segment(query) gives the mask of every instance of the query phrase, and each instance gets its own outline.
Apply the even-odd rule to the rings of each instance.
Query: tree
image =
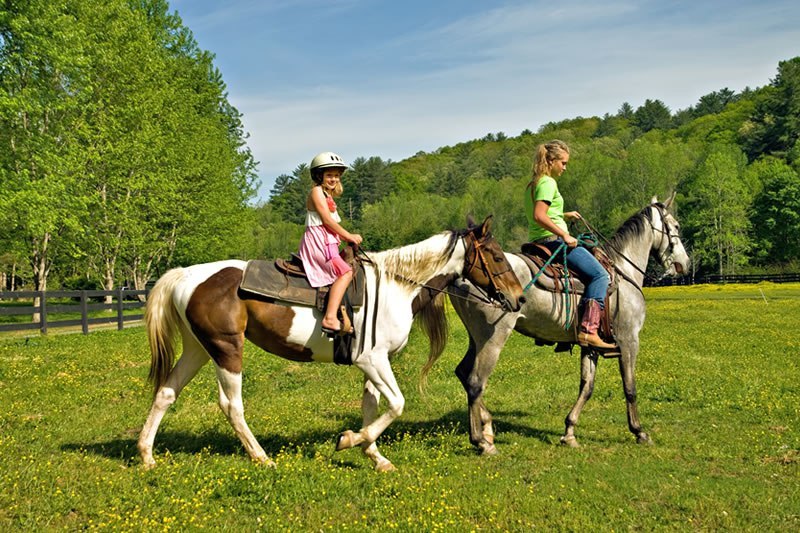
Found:
[[[796,261],[800,256],[800,175],[780,159],[768,158],[755,162],[747,171],[755,174],[763,184],[763,188],[753,199],[751,220],[753,232],[758,244],[758,254],[761,264]]]
[[[737,147],[730,145],[714,145],[698,166],[687,191],[687,200],[691,209],[687,215],[685,224],[690,240],[694,245],[694,258],[703,266],[714,268],[718,274],[734,274],[738,269],[747,264],[751,243],[748,235],[751,225],[748,214],[757,184],[748,182],[744,173],[747,158]]]
[[[692,110],[692,113],[695,118],[710,114],[714,114],[722,112],[729,104],[738,100],[736,93],[728,88],[724,88],[702,96]]]
[[[671,114],[669,109],[661,100],[653,100],[647,99],[644,104],[637,109],[634,114],[631,122],[642,131],[647,132],[653,129],[668,129],[671,124]]]
[[[51,267],[59,256],[69,257],[75,250],[66,236],[79,234],[82,230],[78,220],[85,211],[83,200],[78,194],[83,156],[79,138],[82,128],[81,111],[89,93],[83,83],[85,62],[84,49],[87,45],[87,33],[75,16],[76,2],[53,3],[46,0],[32,0],[21,4],[5,4],[0,10],[0,154],[0,225],[13,230],[5,236],[14,240],[10,247],[24,252],[31,267],[35,290],[46,290]]]
[[[634,118],[634,111],[632,107],[628,102],[624,102],[618,111],[616,116],[619,118],[630,120]]]
[[[277,178],[271,192],[270,204],[276,213],[280,215],[285,221],[300,224],[305,224],[305,204],[307,196],[313,184],[308,165],[304,163],[297,166],[291,175],[282,175]]]
[[[768,87],[759,93],[755,111],[751,119],[742,130],[742,145],[750,160],[754,160],[764,153],[785,157],[800,137],[800,56],[790,60],[780,62],[778,66],[778,74]]]
[[[342,215],[352,220],[360,220],[364,205],[375,202],[393,192],[394,186],[394,178],[390,169],[390,162],[386,162],[378,157],[371,157],[367,159],[359,157],[352,162],[348,171],[343,175],[343,182],[344,192],[339,203],[339,209]]]

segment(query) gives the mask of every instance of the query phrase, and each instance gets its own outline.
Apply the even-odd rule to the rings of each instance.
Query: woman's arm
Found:
[[[534,218],[535,222],[545,229],[562,238],[567,245],[571,248],[577,246],[577,240],[554,223],[547,214],[549,208],[549,204],[542,200],[537,200],[534,205]]]

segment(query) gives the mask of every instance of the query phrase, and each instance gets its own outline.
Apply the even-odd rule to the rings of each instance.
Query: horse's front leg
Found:
[[[635,371],[636,358],[638,350],[638,343],[633,343],[630,349],[625,346],[621,346],[622,350],[619,360],[619,366],[626,402],[628,426],[630,431],[636,436],[638,443],[645,444],[654,444],[647,433],[643,431],[639,419],[637,403],[637,393]]]
[[[380,398],[380,394],[375,386],[365,376],[362,403],[362,408],[363,422],[362,427],[367,427],[378,418],[378,407]],[[373,463],[375,470],[382,472],[391,471],[395,470],[394,465],[379,452],[376,442],[369,443],[365,442],[361,444],[362,451]]]
[[[364,372],[369,384],[365,386],[362,398],[362,412],[364,416],[364,426],[357,432],[349,430],[343,432],[338,439],[336,449],[339,451],[357,446],[361,446],[364,453],[372,459],[377,470],[386,471],[395,469],[390,461],[384,457],[377,451],[376,440],[394,420],[402,414],[404,407],[405,400],[399,388],[389,362],[387,352],[373,352],[361,356],[354,364]],[[387,401],[387,410],[377,417],[377,408],[380,395],[384,396]]]
[[[595,381],[598,356],[593,350],[583,348],[581,351],[581,375],[578,399],[565,419],[565,433],[560,440],[561,444],[573,447],[578,447],[579,445],[575,436],[575,429],[581,412],[585,404],[592,396]]]
[[[477,449],[481,455],[493,455],[498,452],[494,444],[494,432],[491,413],[485,406],[482,398],[485,390],[486,384],[498,360],[500,351],[511,330],[503,334],[495,330],[495,337],[483,342],[479,352],[476,342],[471,333],[468,349],[455,371],[467,394],[469,418],[470,441]]]

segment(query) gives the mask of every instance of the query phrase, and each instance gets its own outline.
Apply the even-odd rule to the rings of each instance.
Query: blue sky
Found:
[[[171,4],[203,49],[213,52],[228,88],[229,100],[241,113],[261,179],[260,200],[266,200],[277,176],[288,173],[320,151],[334,150],[347,160],[375,156],[396,162],[415,154],[500,132],[514,137],[526,128],[535,131],[546,122],[616,112],[624,101],[636,108],[647,99],[659,99],[674,111],[694,105],[701,96],[726,87],[734,91],[766,85],[776,75],[778,62],[800,55],[800,3],[796,0],[725,1],[681,0],[538,1],[448,0],[173,0]]]

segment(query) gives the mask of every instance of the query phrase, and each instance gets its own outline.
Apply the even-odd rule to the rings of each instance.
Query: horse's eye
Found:
[[[494,258],[493,258],[495,262],[499,262],[498,263],[503,261],[503,257],[501,256],[494,256]]]

